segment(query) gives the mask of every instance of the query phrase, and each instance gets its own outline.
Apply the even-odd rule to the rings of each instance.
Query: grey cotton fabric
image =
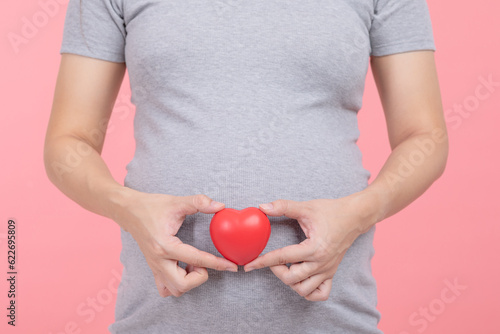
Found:
[[[425,0],[315,0],[311,1],[243,0],[208,1],[192,0],[80,0],[69,0],[60,53],[71,53],[113,62],[126,62],[136,114],[134,119],[135,155],[128,164],[124,185],[145,192],[184,196],[203,193],[231,208],[241,209],[282,198],[300,201],[323,198],[338,198],[363,190],[371,174],[363,168],[361,153],[357,145],[358,135],[357,114],[360,109],[370,57],[417,50],[435,50],[429,11]],[[122,334],[165,333],[315,333],[371,334],[382,333],[377,327],[381,315],[377,309],[377,288],[371,269],[375,227],[357,238],[345,255],[334,277],[330,299],[323,302],[308,302],[273,275],[269,268],[235,273],[209,270],[209,281],[178,298],[159,296],[152,273],[135,241],[128,232],[121,230],[122,248],[120,258],[124,268],[115,306],[115,321],[109,325],[109,332]],[[187,217],[178,234],[181,240],[200,249],[220,256],[211,241],[209,231],[210,215],[199,213]],[[300,242],[306,237],[295,220],[284,217],[271,217],[272,233],[264,252]]]

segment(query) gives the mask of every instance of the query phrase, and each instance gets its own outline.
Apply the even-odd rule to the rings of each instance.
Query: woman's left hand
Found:
[[[269,216],[285,216],[297,220],[305,234],[307,238],[299,244],[291,245],[268,252],[245,265],[244,270],[248,271],[265,267],[269,267],[278,278],[304,298],[311,301],[324,301],[328,299],[332,286],[333,277],[345,253],[359,235],[368,231],[371,226],[377,222],[374,216],[372,198],[367,196],[359,196],[360,192],[349,196],[337,199],[318,199],[306,201],[296,201],[280,199],[267,204],[260,204],[260,209]],[[293,264],[288,268],[286,263]]]

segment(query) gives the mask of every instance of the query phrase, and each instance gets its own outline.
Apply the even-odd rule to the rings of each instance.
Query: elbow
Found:
[[[61,136],[49,136],[47,135],[45,139],[43,150],[43,163],[45,171],[47,177],[53,184],[57,186],[63,179],[63,175],[72,171],[71,164],[68,164],[68,160],[64,153],[68,151],[68,143],[63,140],[65,139]]]
[[[436,179],[440,178],[445,172],[448,160],[449,152],[449,140],[446,128],[446,126],[435,129],[432,134],[432,138],[435,143],[437,149],[436,160],[436,173],[437,171]]]
[[[43,163],[46,175],[49,180],[53,183],[54,183],[55,179],[54,178],[53,167],[52,150],[53,142],[49,140],[47,136],[46,135],[45,142],[43,148]]]
[[[442,176],[446,169],[449,151],[449,143],[447,131],[445,125],[435,127],[413,134],[403,141],[410,143],[411,147],[409,157],[409,163],[415,167],[422,164],[426,167],[423,168],[430,174],[432,179],[436,180]]]

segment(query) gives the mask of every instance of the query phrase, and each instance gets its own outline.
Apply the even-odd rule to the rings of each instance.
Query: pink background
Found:
[[[500,333],[498,318],[500,310],[500,278],[499,259],[500,252],[498,155],[500,140],[500,87],[494,87],[487,97],[476,98],[476,88],[481,85],[481,76],[500,83],[500,21],[498,17],[500,3],[496,0],[477,0],[472,7],[469,2],[442,0],[429,2],[437,48],[436,57],[450,137],[450,153],[446,173],[425,194],[402,212],[378,224],[373,271],[378,283],[379,299],[378,307],[382,314],[380,328],[386,333],[408,334],[419,333]],[[120,243],[119,228],[114,222],[86,211],[63,195],[46,177],[42,156],[44,135],[50,112],[60,56],[59,52],[67,0],[60,0],[50,16],[43,14],[43,6],[37,0],[23,1],[2,1],[0,5],[1,94],[4,105],[0,114],[1,133],[0,238],[0,288],[0,332],[35,333],[105,333],[113,318],[116,288],[122,267],[119,261]],[[363,107],[359,115],[361,135],[359,144],[364,154],[364,165],[375,176],[390,151],[381,107],[371,73],[368,74]],[[129,102],[130,92],[127,77],[118,97],[103,155],[117,181],[123,182],[126,164],[133,156],[134,145],[132,127],[134,108]],[[17,327],[6,326],[7,289],[6,235],[8,218],[15,218],[18,228]],[[34,17],[40,28],[15,49],[9,41],[9,35],[20,34],[24,20],[34,21]],[[462,287],[454,293],[443,289],[455,281]],[[454,110],[454,105],[463,105],[470,111],[461,115]],[[94,297],[97,307],[93,310],[88,303]]]

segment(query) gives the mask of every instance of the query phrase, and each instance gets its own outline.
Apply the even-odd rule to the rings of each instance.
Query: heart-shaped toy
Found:
[[[266,214],[259,209],[254,207],[250,207],[242,210],[227,208],[223,209],[214,214],[210,226],[210,232],[211,238],[217,250],[227,259],[239,265],[244,265],[257,258],[266,246],[270,236],[271,230],[270,222]]]

